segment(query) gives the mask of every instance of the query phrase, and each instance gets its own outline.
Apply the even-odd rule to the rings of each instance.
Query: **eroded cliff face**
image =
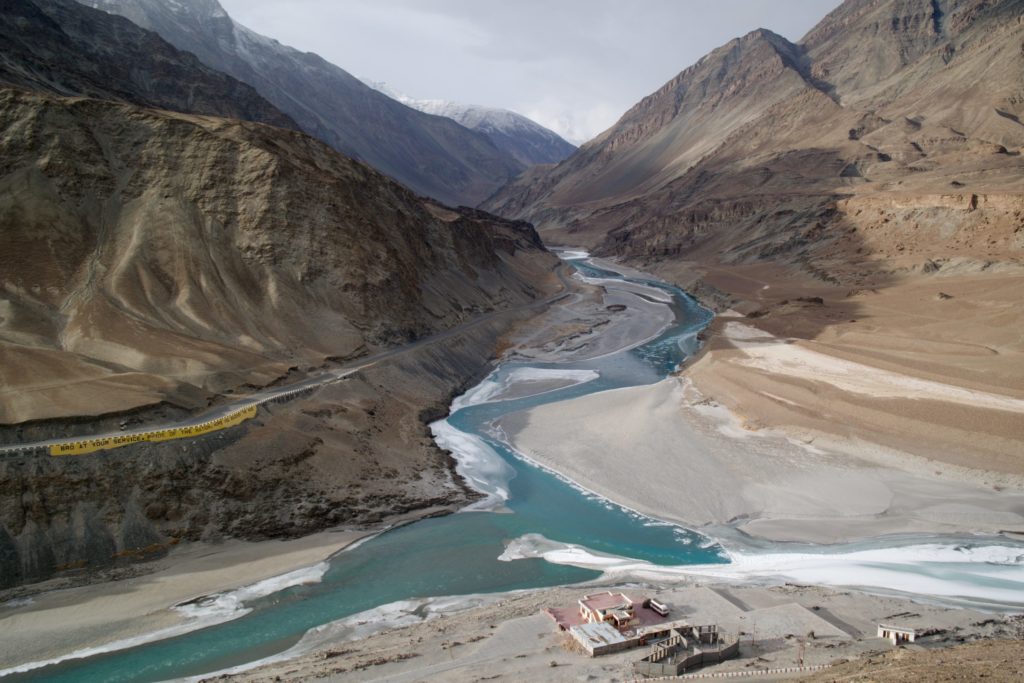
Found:
[[[554,263],[530,225],[432,203],[301,133],[249,123],[144,109],[110,102],[0,90],[0,371],[4,388],[0,405],[6,440],[18,440],[17,425],[34,425],[20,436],[75,432],[75,420],[142,410],[171,416],[206,406],[225,392],[257,386],[455,327],[484,313],[519,307],[557,290]],[[465,492],[428,436],[420,413],[442,411],[451,394],[482,370],[509,318],[502,318],[389,366],[369,369],[310,398],[264,410],[253,424],[196,441],[137,446],[76,460],[29,456],[0,462],[0,563],[4,584],[37,580],[67,569],[86,571],[160,551],[176,540],[225,535],[259,538],[297,534],[341,523],[364,523],[397,512],[465,499]]]

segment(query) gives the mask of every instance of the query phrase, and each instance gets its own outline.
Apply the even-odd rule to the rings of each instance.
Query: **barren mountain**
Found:
[[[303,130],[349,156],[365,162],[421,194],[427,195],[447,204],[475,206],[522,170],[524,165],[496,147],[486,135],[469,129],[447,118],[425,114],[405,106],[367,86],[342,69],[311,53],[301,52],[236,24],[215,0],[82,0],[85,4],[123,16],[141,26],[154,31],[180,49],[194,53],[205,64],[253,86],[262,95],[297,121]]]
[[[961,193],[966,191],[999,192],[1019,181],[1020,162],[1015,153],[1024,142],[1024,128],[1016,120],[1021,104],[1021,2],[957,3],[942,15],[937,36],[930,2],[846,2],[797,45],[761,29],[712,52],[626,113],[617,124],[551,171],[522,178],[490,201],[487,207],[507,215],[529,218],[566,240],[594,245],[604,241],[606,251],[647,257],[674,256],[713,242],[714,253],[725,249],[741,260],[769,255],[793,240],[792,217],[830,210],[831,202],[844,197],[899,192]],[[857,88],[865,63],[879,78],[864,77],[871,87]],[[826,80],[835,72],[839,84]]]
[[[59,95],[76,95],[109,99],[183,112],[249,120],[298,130],[296,123],[264,99],[250,86],[205,66],[192,54],[178,50],[154,33],[142,29],[126,19],[86,7],[72,0],[12,0],[0,6],[0,82]]]
[[[367,85],[410,107],[426,113],[449,118],[468,128],[484,133],[498,147],[527,167],[539,164],[555,164],[568,157],[577,148],[557,134],[526,117],[509,110],[475,105],[469,105],[438,99],[416,99],[395,91],[385,83],[365,80]]]
[[[718,307],[752,315],[762,330],[862,365],[859,372],[898,370],[906,387],[923,378],[1002,395],[1024,396],[1023,314],[1013,294],[1024,272],[1024,124],[1024,3],[1020,0],[847,0],[797,44],[762,29],[714,50],[631,109],[614,126],[556,167],[531,169],[485,204],[490,211],[534,221],[549,243],[578,245],[643,266],[696,291]],[[703,391],[744,415],[752,427],[783,424],[801,433],[835,433],[961,464],[1024,473],[1019,416],[1004,412],[954,408],[941,397],[873,402],[799,370],[798,363],[756,364],[723,336],[716,336],[703,360],[688,371]]]
[[[533,228],[469,210],[454,211],[423,199],[360,163],[349,160],[302,133],[244,122],[145,109],[124,104],[0,89],[0,386],[0,414],[6,439],[18,441],[153,421],[207,405],[218,393],[241,390],[456,326],[485,312],[522,305],[551,290],[554,257],[544,251]],[[144,547],[159,553],[171,541],[223,534],[256,538],[300,533],[462,499],[465,495],[421,422],[421,412],[440,410],[450,394],[482,369],[506,320],[497,320],[395,363],[372,369],[303,401],[275,408],[240,430],[191,442],[131,446],[99,457],[66,459],[34,455],[5,458],[0,465],[0,554],[6,583],[43,578],[63,567],[108,565]]]

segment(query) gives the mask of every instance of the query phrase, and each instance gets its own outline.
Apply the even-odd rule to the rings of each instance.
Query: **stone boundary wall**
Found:
[[[771,669],[764,669],[741,671],[693,673],[674,676],[663,676],[642,679],[646,681],[677,680],[735,678],[742,678],[793,673],[807,673],[831,668],[832,664],[801,666]]]

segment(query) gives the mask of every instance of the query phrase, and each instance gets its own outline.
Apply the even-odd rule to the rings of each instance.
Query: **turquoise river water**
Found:
[[[519,458],[491,434],[489,423],[500,415],[590,392],[659,381],[696,349],[696,333],[708,323],[712,315],[681,290],[659,282],[636,281],[670,296],[675,321],[655,338],[632,349],[579,363],[531,364],[530,368],[589,372],[590,381],[529,397],[464,406],[447,419],[452,427],[482,439],[503,461],[502,485],[508,490],[501,512],[472,511],[421,521],[389,531],[333,558],[319,582],[293,586],[244,603],[249,612],[228,622],[139,646],[54,664],[9,677],[11,681],[143,682],[193,676],[247,663],[289,649],[310,629],[379,606],[408,598],[478,594],[576,583],[600,577],[599,571],[552,563],[536,558],[500,560],[508,541],[532,534],[592,551],[664,566],[724,563],[729,560],[720,547],[695,532],[652,520],[604,501]],[[622,276],[576,261],[577,268],[590,277],[617,278]],[[488,378],[497,381],[524,365],[507,362]]]

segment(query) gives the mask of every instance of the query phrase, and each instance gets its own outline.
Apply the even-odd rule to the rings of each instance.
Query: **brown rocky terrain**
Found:
[[[238,121],[174,113],[91,99],[63,98],[8,89],[0,91],[0,279],[0,416],[8,442],[70,433],[83,418],[158,420],[209,405],[220,397],[455,327],[490,311],[516,308],[557,290],[553,256],[544,251],[532,227],[469,210],[454,211],[428,201],[301,133]],[[175,541],[229,535],[253,539],[298,534],[342,523],[370,523],[390,514],[464,499],[466,494],[426,432],[423,410],[437,415],[453,392],[482,370],[509,318],[497,318],[450,340],[368,369],[301,401],[275,406],[241,429],[190,442],[140,445],[85,459],[16,456],[0,462],[0,553],[4,584],[44,578],[62,569],[89,571],[160,550]]]
[[[924,35],[901,26],[917,27],[933,12],[931,2],[846,2],[797,45],[766,30],[757,30],[712,52],[627,112],[617,124],[547,173],[527,175],[488,202],[487,207],[505,214],[528,217],[553,238],[633,258],[657,259],[702,252],[732,261],[782,257],[795,261],[809,246],[836,238],[843,230],[830,228],[836,201],[851,197],[923,195],[921,205],[942,207],[942,195],[1018,192],[1024,127],[1015,121],[1021,103],[1020,76],[1024,63],[1020,48],[1022,6],[1016,1],[955,3],[942,17],[940,33]],[[857,81],[827,82],[837,53],[862,74],[862,64],[876,62],[894,43],[915,48],[899,48],[903,61],[887,78],[888,88],[855,89]],[[822,220],[816,235],[804,234]]]
[[[1018,0],[847,0],[797,44],[762,29],[711,52],[625,114],[617,124],[556,167],[526,173],[486,204],[491,211],[534,221],[548,242],[577,245],[645,268],[691,289],[721,312],[731,310],[792,348],[751,354],[723,336],[714,336],[701,360],[687,371],[702,391],[738,412],[750,429],[782,425],[809,441],[822,432],[961,464],[1020,474],[1024,469],[1019,413],[958,404],[933,384],[926,401],[909,390],[919,379],[1019,400],[1024,394],[1022,329],[1024,318],[1016,293],[1022,280],[1024,248],[1024,89],[1024,4]],[[856,373],[884,372],[900,395],[883,398],[809,370],[819,356],[794,355],[797,348],[851,362]]]
[[[825,672],[821,672],[803,679],[811,683],[830,683],[834,681],[848,681],[852,683],[893,683],[916,680],[943,683],[955,681],[982,680],[1007,683],[1020,680],[1024,673],[1021,667],[1022,641],[1018,639],[985,641],[953,646],[938,652],[924,650],[910,651],[901,649],[837,665]]]
[[[140,28],[126,19],[92,9],[71,0],[12,0],[0,6],[0,82],[57,95],[94,97],[183,112],[249,120],[297,130],[297,124],[259,95],[252,87],[205,66],[192,54],[178,50],[154,33]]]

